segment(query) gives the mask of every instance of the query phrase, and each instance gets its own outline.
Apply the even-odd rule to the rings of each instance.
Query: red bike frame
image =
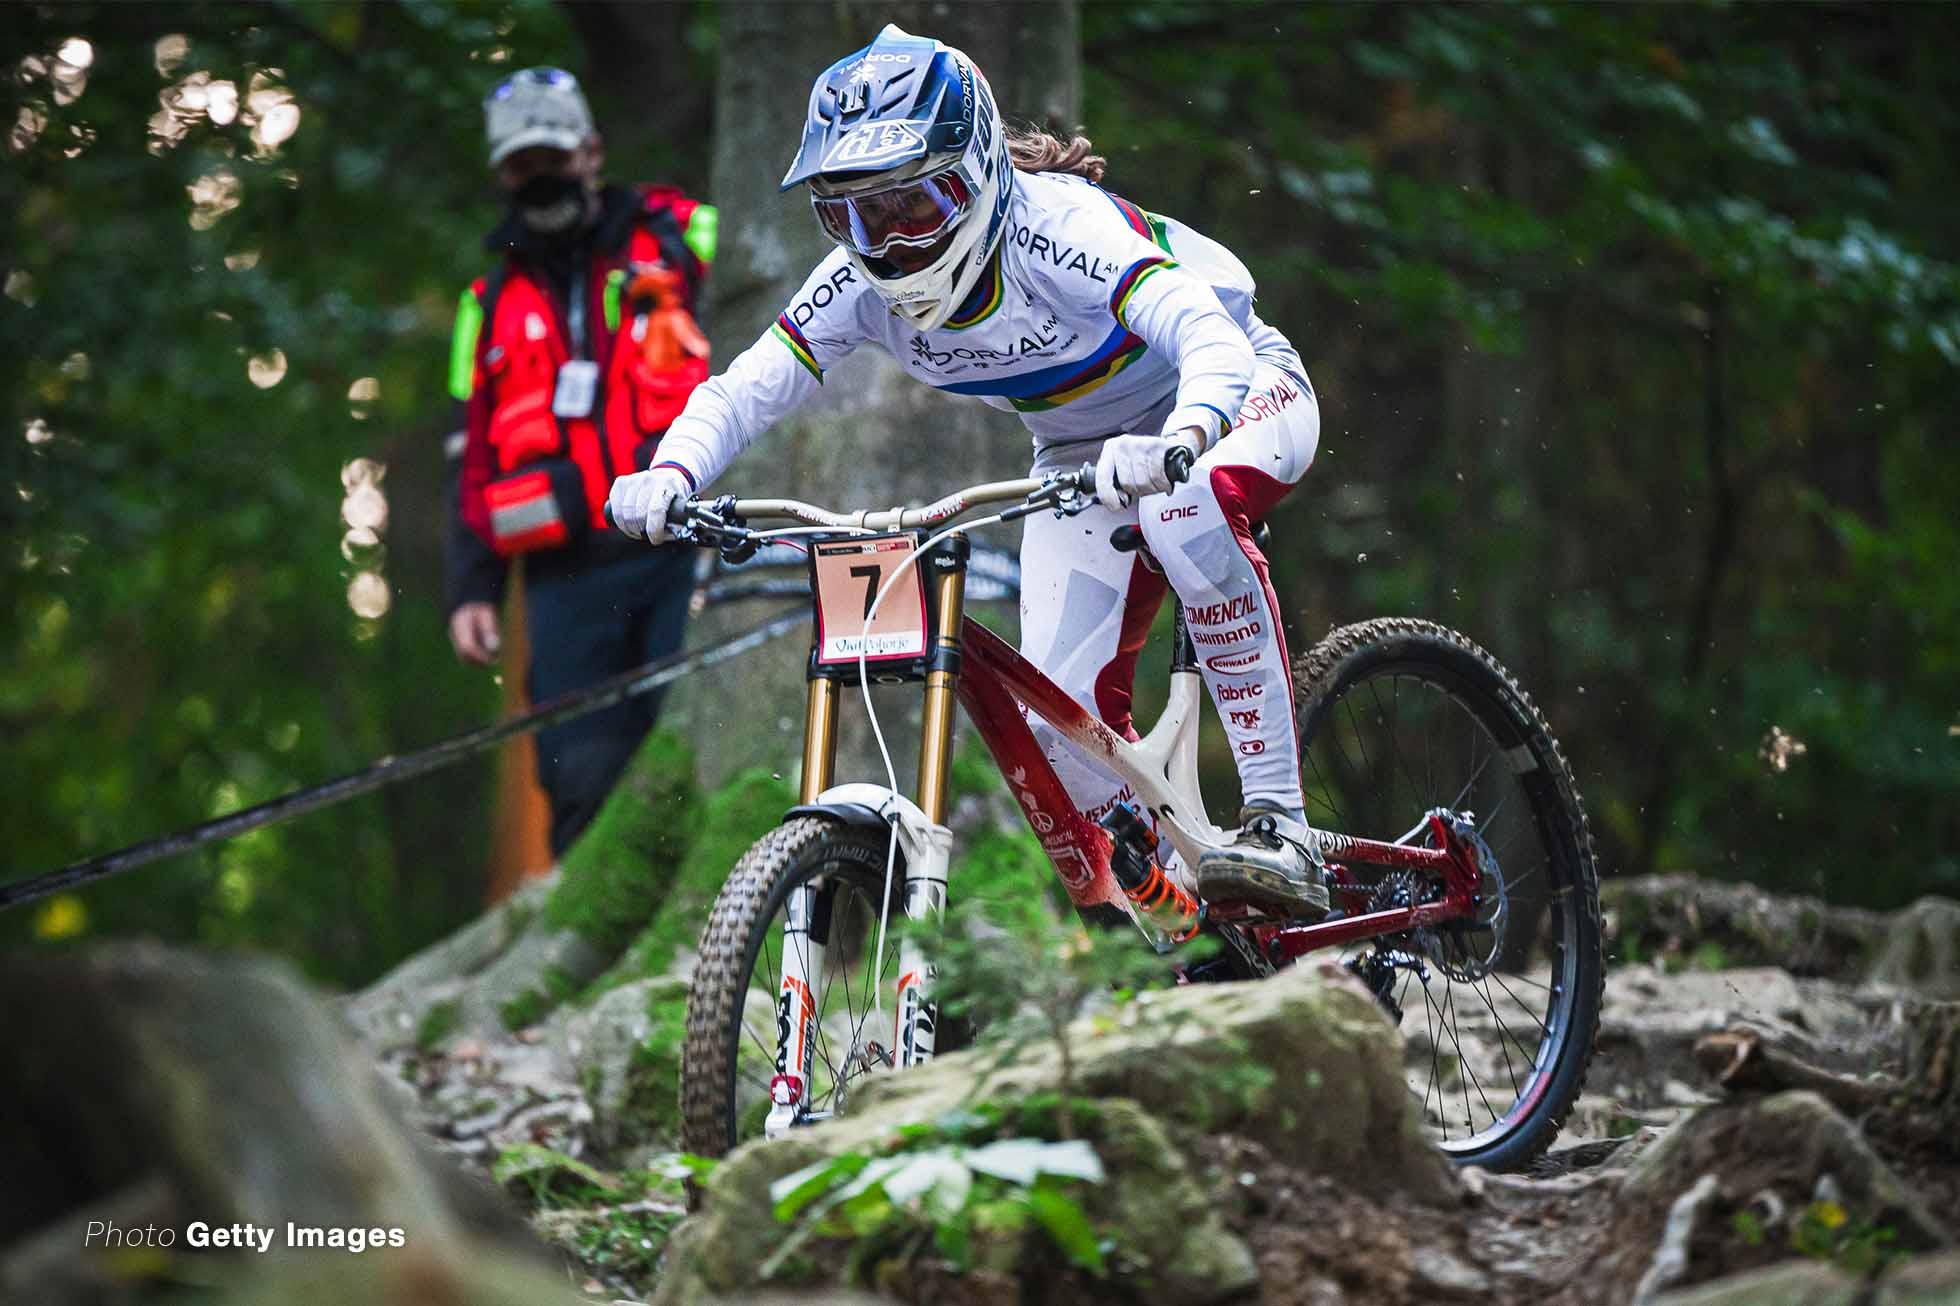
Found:
[[[1077,908],[1087,916],[1121,908],[1121,892],[1109,868],[1111,844],[1108,834],[1077,810],[1028,726],[1022,704],[1095,758],[1114,759],[1131,743],[1083,708],[991,630],[962,615],[961,640],[964,660],[957,693]],[[1474,913],[1482,875],[1473,855],[1436,812],[1426,818],[1435,847],[1421,847],[1317,830],[1314,835],[1327,860],[1332,887],[1351,908],[1366,908],[1368,889],[1349,873],[1348,864],[1415,870],[1438,875],[1445,889],[1440,899],[1410,906],[1367,911],[1312,925],[1287,925],[1257,918],[1240,904],[1223,904],[1211,909],[1212,920],[1242,924],[1269,963],[1279,966],[1315,949],[1431,926]]]

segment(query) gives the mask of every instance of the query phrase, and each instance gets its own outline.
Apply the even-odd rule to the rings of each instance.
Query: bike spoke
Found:
[[[1523,1095],[1517,1081],[1516,1071],[1503,1038],[1509,1034],[1509,1030],[1488,994],[1488,987],[1479,988],[1473,985],[1499,1028],[1499,1049],[1503,1056],[1507,1073],[1511,1083],[1514,1099]],[[1517,1042],[1520,1050],[1524,1050],[1522,1042],[1517,1040],[1514,1034],[1509,1036]]]
[[[1435,713],[1425,710],[1422,715],[1424,763],[1426,783],[1423,795],[1423,804],[1426,810],[1436,807],[1436,786],[1434,754],[1431,744],[1431,729]],[[1398,688],[1401,677],[1397,676]],[[1418,681],[1419,686],[1423,683]]]
[[[1410,786],[1411,796],[1420,801],[1422,793],[1415,782],[1414,777],[1403,760],[1399,742],[1399,731],[1390,725],[1387,730],[1388,744],[1391,751],[1392,770],[1399,769]],[[1393,716],[1395,721],[1399,723],[1399,715],[1391,714],[1386,706],[1382,705],[1373,680],[1366,683],[1378,711],[1386,718]]]
[[[1435,1088],[1438,1096],[1438,1118],[1441,1123],[1445,1142],[1449,1138],[1447,1112],[1443,1102],[1443,1089],[1440,1078],[1439,1055],[1439,1043],[1436,1037],[1432,1015],[1435,1010],[1435,1005],[1429,991],[1426,979],[1421,986],[1425,1003],[1425,1020],[1431,1052],[1430,1063],[1431,1072],[1429,1084],[1425,1089],[1423,1107],[1426,1113],[1429,1087]]]
[[[1493,1123],[1500,1118],[1490,1104],[1486,1093],[1468,1056],[1464,1051],[1457,1034],[1458,1025],[1453,999],[1455,984],[1451,982],[1446,990],[1450,1023],[1450,1037],[1457,1050],[1460,1065],[1465,1070],[1464,1097],[1467,1129],[1473,1124],[1469,1100],[1469,1090],[1473,1085]]]
[[[1366,747],[1364,735],[1356,718],[1352,705],[1347,698],[1342,698],[1342,706],[1348,711],[1350,723],[1355,732],[1356,745],[1362,756],[1364,779],[1372,785],[1374,779],[1374,768]]]
[[[1338,792],[1331,777],[1322,774],[1318,760],[1310,754],[1305,759],[1317,782],[1317,789],[1313,791],[1321,795],[1320,804],[1332,817],[1332,821],[1323,828],[1336,828],[1351,829],[1355,824],[1343,810],[1338,800]]]
[[[1538,875],[1547,869],[1550,859],[1546,858],[1530,870],[1522,873],[1511,878],[1502,880],[1504,890],[1508,894],[1518,885]],[[1564,896],[1570,890],[1559,890],[1547,896],[1556,898]],[[1502,864],[1500,859],[1500,873]]]
[[[1504,981],[1503,976],[1493,970],[1490,975],[1520,1009],[1532,1018],[1545,1038],[1551,1038],[1550,1031],[1546,1024],[1536,1016],[1530,1005],[1520,1000]],[[1554,994],[1559,991],[1552,986],[1542,985],[1522,975],[1514,975],[1513,978],[1536,987],[1543,988],[1549,994]]]
[[[1475,763],[1476,745],[1480,736],[1473,736],[1472,749],[1474,769],[1470,777],[1463,785],[1448,808],[1452,811],[1462,811],[1464,801],[1496,753],[1492,752],[1480,763]]]

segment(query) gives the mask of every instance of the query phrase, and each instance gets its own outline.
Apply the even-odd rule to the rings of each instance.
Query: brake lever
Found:
[[[1050,479],[1051,484],[1056,487],[1055,508],[1059,516],[1067,517],[1082,513],[1095,502],[1095,469],[1092,464],[1083,463],[1075,471],[1053,474]]]
[[[1068,516],[1083,510],[1091,500],[1084,498],[1081,490],[1082,478],[1085,474],[1092,476],[1094,470],[1086,466],[1076,472],[1052,473],[1046,477],[1042,486],[1028,495],[1022,503],[1000,513],[1002,522],[1016,520],[1052,507],[1058,515]]]

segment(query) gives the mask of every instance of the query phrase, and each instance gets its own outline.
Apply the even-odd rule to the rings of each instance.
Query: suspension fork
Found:
[[[776,1069],[770,1083],[771,1108],[764,1125],[765,1136],[773,1138],[791,1128],[806,1112],[814,1064],[817,996],[812,989],[812,977],[821,975],[828,930],[829,899],[818,886],[806,883],[792,890],[786,901],[781,980],[776,1001]]]
[[[918,563],[927,569],[935,631],[929,652],[917,781],[918,802],[927,822],[923,855],[908,855],[902,907],[909,921],[917,922],[944,914],[952,838],[945,822],[961,653],[964,581],[971,546],[963,533],[957,533],[940,542]],[[899,1069],[931,1060],[936,1047],[937,1009],[929,995],[933,969],[909,933],[900,948],[893,1063]]]
[[[816,886],[806,883],[791,891],[786,902],[781,976],[776,997],[776,1060],[770,1085],[771,1109],[765,1121],[765,1136],[775,1137],[791,1128],[807,1111],[815,1051],[815,1017],[820,995],[813,991],[813,978],[822,975],[824,942],[828,937],[828,901]],[[810,803],[831,784],[836,751],[838,684],[833,680],[813,675],[808,680],[803,765],[799,789],[801,802]]]

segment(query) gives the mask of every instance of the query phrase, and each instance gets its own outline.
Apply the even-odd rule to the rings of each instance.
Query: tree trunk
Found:
[[[777,181],[796,151],[809,82],[830,62],[868,42],[886,20],[966,50],[986,74],[1005,115],[1074,124],[1079,94],[1079,28],[1075,4],[867,4],[854,0],[790,8],[752,0],[720,6],[721,43],[712,193],[721,208],[721,252],[711,285],[711,323],[717,370],[757,339],[828,249],[802,190],[779,193]],[[759,441],[714,487],[729,493],[794,497],[835,506],[921,501],[973,481],[1024,474],[1029,462],[1029,440],[1017,420],[973,402],[955,402],[907,379],[884,353],[867,347],[830,371],[814,400]],[[727,668],[719,683],[674,696],[667,709],[700,749],[703,777],[709,783],[745,765],[766,765],[788,775],[800,756],[806,641],[796,637]],[[881,704],[881,717],[903,788],[909,785],[919,695],[902,691]],[[883,772],[857,713],[846,713],[838,774],[868,778]],[[753,619],[748,611],[706,613],[697,623],[705,640]]]

